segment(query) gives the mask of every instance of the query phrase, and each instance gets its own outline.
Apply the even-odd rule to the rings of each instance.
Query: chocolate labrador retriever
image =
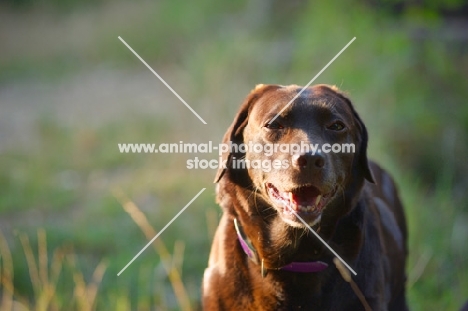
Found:
[[[222,141],[231,147],[222,155],[225,165],[220,168],[215,179],[217,186],[217,201],[224,211],[213,241],[208,267],[205,271],[203,283],[203,310],[370,310],[407,310],[405,294],[405,263],[407,255],[407,229],[402,205],[391,177],[375,163],[368,161],[366,152],[368,136],[366,128],[347,97],[334,86],[318,85],[307,88],[286,109],[282,110],[301,90],[300,86],[259,85],[249,94]],[[347,280],[334,263],[335,255],[307,228],[306,223],[358,274]],[[303,147],[311,144],[319,146],[316,150]],[[343,146],[355,146],[344,151]],[[300,145],[302,149],[291,148]]]

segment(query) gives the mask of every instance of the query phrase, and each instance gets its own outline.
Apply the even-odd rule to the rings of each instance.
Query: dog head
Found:
[[[293,227],[299,227],[303,225],[294,215],[293,211],[312,226],[319,223],[324,213],[340,216],[350,211],[342,206],[352,206],[353,197],[348,196],[358,193],[365,179],[373,183],[373,177],[369,167],[366,150],[368,138],[367,130],[348,98],[335,87],[324,85],[318,85],[306,88],[301,94],[302,86],[259,85],[248,95],[223,139],[223,144],[230,144],[229,152],[223,153],[222,157],[226,162],[226,167],[218,170],[215,180],[222,186],[224,182],[233,183],[237,186],[255,192],[255,196],[264,203],[265,208],[271,207],[284,222]],[[295,96],[297,97],[288,105]]]

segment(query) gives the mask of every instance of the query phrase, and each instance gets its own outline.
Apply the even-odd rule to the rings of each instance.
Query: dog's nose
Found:
[[[313,167],[313,168],[317,168],[319,169],[323,168],[325,164],[325,160],[322,154],[318,153],[314,154],[307,153],[303,153],[305,154],[296,154],[292,156],[292,162],[293,166],[300,167],[306,167],[309,165]]]

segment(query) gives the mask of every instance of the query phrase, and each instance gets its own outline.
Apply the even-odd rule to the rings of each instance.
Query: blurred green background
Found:
[[[357,39],[315,82],[333,84],[348,92],[370,132],[369,156],[383,164],[396,178],[405,206],[409,225],[408,300],[413,310],[458,310],[468,297],[468,104],[468,6],[460,0],[420,1],[379,0],[310,2],[304,1],[252,0],[228,1],[202,0],[195,2],[176,0],[150,1],[0,0],[0,292],[0,310],[199,310],[201,276],[207,261],[212,234],[221,212],[214,199],[213,170],[186,170],[186,160],[195,156],[184,154],[119,154],[117,143],[219,142],[244,97],[257,83],[305,84],[355,35]],[[161,235],[155,248],[149,248],[118,278],[117,274],[154,234],[150,226],[159,231],[203,186],[208,189]],[[203,125],[116,37],[120,36],[132,47],[209,123]]]

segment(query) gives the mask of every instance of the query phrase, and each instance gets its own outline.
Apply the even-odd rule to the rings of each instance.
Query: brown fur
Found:
[[[313,227],[320,235],[357,273],[353,278],[373,310],[406,310],[405,287],[405,263],[407,255],[407,232],[403,209],[391,177],[376,164],[367,160],[367,130],[348,98],[335,87],[320,85],[307,88],[276,120],[281,128],[265,128],[266,124],[302,89],[298,86],[259,85],[247,97],[223,139],[224,143],[256,142],[261,144],[272,143],[355,143],[355,154],[331,153],[314,156],[307,154],[298,155],[294,158],[289,154],[277,152],[269,157],[262,153],[229,152],[222,155],[228,166],[218,171],[215,180],[218,184],[217,200],[224,211],[215,235],[208,265],[203,280],[203,310],[364,310],[362,305],[348,283],[344,281],[333,264],[333,254],[301,224],[292,224],[281,217],[281,210],[268,194],[265,185],[271,183],[285,191],[307,185],[324,194],[331,193],[318,221],[310,216]],[[257,169],[234,169],[232,162],[243,157],[248,160],[278,159],[291,161],[289,168],[267,172]],[[328,268],[321,272],[303,273],[277,270],[290,262],[313,261],[318,260],[328,263]],[[250,260],[240,246],[233,223],[234,218],[238,221],[255,250],[258,261]],[[330,125],[338,119],[345,125],[344,131]],[[264,264],[266,276],[262,277],[260,261]]]

